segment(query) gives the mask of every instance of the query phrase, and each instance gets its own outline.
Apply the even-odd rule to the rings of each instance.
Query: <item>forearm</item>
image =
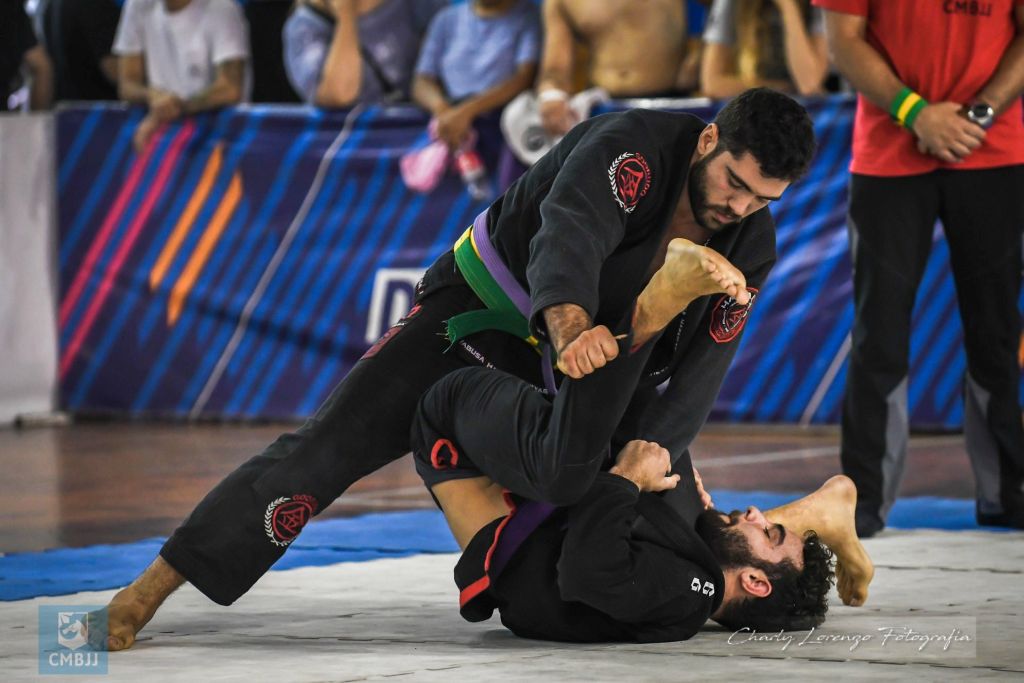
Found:
[[[150,92],[149,88],[144,82],[121,78],[118,83],[118,95],[121,100],[134,104],[148,104]]]
[[[678,90],[686,92],[692,91],[698,88],[699,84],[700,67],[701,55],[703,47],[702,41],[698,38],[692,38],[687,41],[687,50],[677,73],[675,85]]]
[[[412,94],[413,102],[433,115],[437,116],[450,108],[450,104],[446,98],[439,84],[433,77],[418,74],[413,81]]]
[[[357,99],[362,85],[362,60],[359,40],[356,28],[356,13],[349,5],[344,8],[337,8],[337,20],[335,32],[325,61],[315,98],[317,105],[339,107],[352,105]]]
[[[701,92],[702,95],[713,99],[724,99],[733,97],[745,91],[751,86],[738,76],[734,76],[723,74],[713,74],[702,79]]]
[[[895,98],[905,86],[899,79],[891,67],[873,47],[861,38],[845,38],[841,40],[830,40],[833,61],[843,76],[849,81],[853,88],[877,106],[887,111]]]
[[[1024,33],[1018,31],[1018,36],[1006,51],[994,75],[975,98],[992,106],[997,115],[1003,111],[1020,98],[1024,89]]]
[[[240,83],[235,83],[227,79],[219,78],[206,89],[184,100],[182,108],[184,114],[193,114],[212,109],[238,104],[242,98],[242,89]]]
[[[31,73],[30,102],[30,108],[35,111],[48,109],[52,105],[53,95],[53,70],[50,60],[41,47],[37,47],[32,49],[26,57]]]
[[[712,43],[705,46],[701,64],[700,79],[701,94],[714,99],[722,99],[732,97],[739,94],[754,85],[746,81],[738,75],[736,65],[736,56],[735,51],[732,47],[725,45]]]
[[[553,67],[543,69],[537,82],[537,91],[540,92],[546,90],[561,90],[567,92],[571,91],[571,79],[568,69],[564,69]]]
[[[827,60],[820,54],[807,30],[803,15],[795,2],[787,2],[779,6],[783,22],[784,50],[788,71],[798,93],[804,95],[820,92],[827,68]]]
[[[543,312],[543,316],[548,336],[555,351],[559,352],[586,330],[590,329],[593,325],[591,318],[583,308],[578,305],[570,303],[564,303],[546,307]]]
[[[511,77],[499,84],[468,99],[461,104],[470,114],[474,118],[505,105],[520,93],[527,89],[532,82],[535,74],[535,68],[531,66],[527,68],[523,68]]]
[[[543,20],[545,29],[543,54],[537,87],[538,91],[554,89],[568,92],[572,84],[573,58],[573,37],[571,29],[560,0],[543,0]]]

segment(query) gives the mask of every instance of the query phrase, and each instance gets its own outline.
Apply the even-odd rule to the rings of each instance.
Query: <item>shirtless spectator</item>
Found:
[[[283,31],[285,69],[292,86],[305,102],[324,107],[349,107],[359,103],[408,100],[420,43],[434,14],[448,4],[448,0],[297,0],[294,10],[285,24]]]
[[[541,116],[545,127],[552,136],[564,135],[577,121],[567,104],[575,70],[574,57],[576,43],[582,44],[589,51],[589,63],[584,70],[588,85],[603,88],[613,97],[642,97],[672,95],[691,90],[696,84],[695,62],[687,56],[697,56],[689,47],[686,3],[679,0],[651,0],[641,3],[625,0],[543,0],[545,39],[538,89]]]
[[[236,104],[247,99],[249,46],[248,27],[241,9],[234,0],[126,0],[114,44],[114,53],[119,56],[118,94],[123,101],[147,105],[149,111],[136,130],[133,139],[136,149],[141,151],[161,125],[189,114]]]

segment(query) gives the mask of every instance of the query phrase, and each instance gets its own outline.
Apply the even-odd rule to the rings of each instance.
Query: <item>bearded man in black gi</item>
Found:
[[[479,216],[455,247],[435,261],[418,286],[414,308],[364,354],[314,416],[295,432],[284,435],[224,479],[201,502],[164,545],[155,561],[108,605],[108,649],[127,649],[167,596],[186,580],[215,602],[228,606],[247,591],[279,558],[308,521],[357,480],[410,451],[409,432],[417,402],[429,387],[454,370],[474,366],[495,367],[552,392],[562,376],[579,380],[617,357],[620,347],[609,329],[624,319],[677,237],[720,253],[735,266],[735,279],[719,295],[699,297],[671,321],[652,348],[611,443],[619,446],[637,438],[658,443],[676,459],[682,457],[706,419],[739,342],[748,311],[776,259],[774,223],[767,206],[807,170],[814,153],[813,127],[805,110],[787,95],[756,88],[730,101],[710,124],[688,114],[637,110],[598,116],[580,124]]]

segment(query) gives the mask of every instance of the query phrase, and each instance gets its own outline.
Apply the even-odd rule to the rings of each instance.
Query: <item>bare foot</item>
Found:
[[[695,299],[708,294],[727,293],[744,306],[749,300],[744,275],[724,257],[713,250],[682,238],[675,238],[669,243],[664,264],[655,273],[638,298],[636,319],[634,323],[634,335],[636,343],[642,343],[666,326]]]
[[[127,649],[134,644],[137,634],[151,619],[169,594],[184,582],[184,578],[159,556],[131,585],[116,593],[106,608],[106,615],[90,613],[90,626],[96,629],[90,628],[89,641],[94,648],[115,651]],[[107,628],[102,628],[104,620]]]
[[[856,534],[854,514],[857,494],[855,485],[849,477],[838,475],[829,479],[815,492],[803,498],[765,513],[767,519],[802,534],[809,530],[814,530],[822,541],[832,549],[837,559],[836,566],[837,590],[844,604],[852,606],[864,605],[868,595],[868,587],[874,575],[873,564]]]

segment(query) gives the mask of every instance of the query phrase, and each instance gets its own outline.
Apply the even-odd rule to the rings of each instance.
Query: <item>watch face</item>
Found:
[[[968,110],[968,118],[984,128],[990,127],[993,122],[994,116],[994,111],[992,107],[983,103],[978,103],[970,106]]]

